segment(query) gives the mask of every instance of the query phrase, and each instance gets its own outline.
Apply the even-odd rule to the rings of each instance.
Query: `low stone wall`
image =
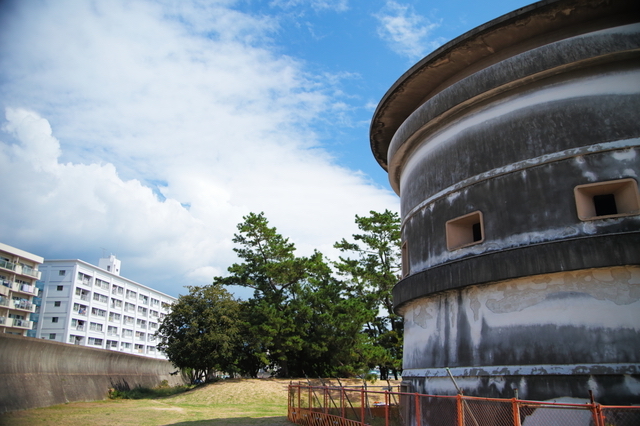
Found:
[[[109,388],[120,385],[129,386],[157,387],[164,379],[172,386],[185,383],[181,374],[171,375],[176,369],[170,362],[107,350],[91,348],[44,340],[0,333],[0,413],[5,412],[60,404],[69,402],[101,400],[107,397]]]

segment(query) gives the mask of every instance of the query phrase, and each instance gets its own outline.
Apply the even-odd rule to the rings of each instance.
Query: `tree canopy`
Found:
[[[239,261],[230,266],[226,277],[214,277],[212,287],[189,287],[191,293],[180,298],[160,328],[161,347],[176,366],[193,368],[205,372],[217,370],[254,377],[263,369],[283,377],[351,376],[368,372],[369,368],[379,365],[381,373],[398,372],[403,323],[392,312],[391,289],[397,279],[399,256],[399,222],[396,214],[387,211],[383,213],[371,212],[371,217],[356,217],[356,222],[363,233],[352,236],[358,243],[343,240],[335,245],[343,252],[353,254],[355,258],[341,257],[339,262],[331,263],[318,250],[309,256],[296,256],[294,244],[271,227],[263,213],[251,213],[244,217],[233,240]],[[234,301],[222,287],[232,285],[253,289],[253,296],[245,301]],[[224,316],[224,320],[214,321],[214,315]],[[217,311],[210,306],[217,303],[221,305]],[[387,315],[378,314],[381,306]]]
[[[200,287],[194,286],[187,287],[190,294],[180,296],[161,324],[157,333],[159,340],[158,348],[165,352],[170,361],[177,367],[192,372],[192,380],[207,380],[218,371],[235,371],[235,351],[241,339],[239,324],[240,305],[220,284]]]
[[[379,367],[382,378],[386,379],[389,372],[397,376],[402,367],[403,319],[393,311],[392,288],[400,278],[401,254],[400,221],[397,213],[386,210],[382,213],[370,211],[370,216],[364,217],[356,216],[356,223],[361,232],[353,235],[353,243],[344,239],[334,245],[344,254],[355,254],[355,257],[341,256],[339,261],[335,265],[340,274],[347,277],[355,297],[365,300],[370,311],[377,314],[370,317],[365,326],[366,333],[371,337],[373,344],[370,365]],[[385,314],[378,314],[381,308]]]

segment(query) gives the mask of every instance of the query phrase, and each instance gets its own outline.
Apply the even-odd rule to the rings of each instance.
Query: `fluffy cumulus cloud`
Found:
[[[332,111],[340,111],[340,101],[327,89],[331,83],[308,73],[296,59],[276,54],[269,37],[279,24],[272,19],[243,14],[230,8],[231,1],[135,2],[124,1],[84,2],[58,0],[37,2],[5,2],[0,8],[0,102],[4,116],[0,138],[1,214],[0,241],[49,258],[79,258],[95,264],[103,249],[121,258],[123,275],[177,296],[183,285],[209,283],[212,276],[222,274],[234,259],[231,238],[244,214],[264,211],[272,224],[294,241],[303,254],[316,248],[331,255],[333,242],[354,232],[354,215],[397,206],[396,196],[374,184],[362,173],[337,166],[316,135],[319,123],[331,121]]]
[[[427,18],[416,13],[411,5],[404,5],[391,0],[386,2],[385,6],[375,16],[380,23],[377,30],[379,37],[386,41],[390,48],[398,54],[406,57],[411,61],[415,62],[442,44],[444,40],[440,37],[433,37],[433,31],[441,25],[436,22],[432,22]]]

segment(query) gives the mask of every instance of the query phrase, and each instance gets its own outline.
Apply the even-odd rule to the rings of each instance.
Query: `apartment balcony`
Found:
[[[33,326],[33,322],[28,320],[19,319],[13,318],[7,318],[6,321],[5,326],[7,327],[11,327],[24,329],[31,330]]]
[[[23,300],[21,301],[14,300],[13,302],[13,306],[11,306],[11,309],[19,310],[24,311],[31,313],[34,313],[35,311],[36,306],[32,303],[28,301]]]
[[[4,316],[0,316],[0,325],[6,325],[7,320],[8,318]]]
[[[9,296],[10,290],[9,286],[1,285],[0,286],[0,296]]]
[[[15,263],[8,261],[0,259],[0,268],[11,271],[15,272],[17,266]]]
[[[38,279],[42,278],[41,277],[41,272],[36,269],[29,266],[25,266],[17,265],[15,269],[15,273]]]
[[[0,307],[8,307],[10,304],[10,299],[6,297],[2,296],[0,296]]]
[[[5,280],[2,280],[2,286],[3,286],[14,292],[38,296],[39,292],[38,288],[34,285],[26,284],[22,284],[17,282],[13,282]]]
[[[87,308],[81,308],[76,311],[73,311],[76,313],[83,316],[87,316]]]

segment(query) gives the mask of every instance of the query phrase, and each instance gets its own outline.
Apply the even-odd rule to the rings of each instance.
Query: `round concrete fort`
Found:
[[[437,49],[406,72],[384,95],[371,121],[370,140],[374,157],[389,174],[390,183],[401,199],[403,276],[394,289],[394,305],[405,321],[403,385],[410,392],[449,394],[457,392],[446,368],[467,395],[513,397],[517,389],[520,398],[545,400],[562,397],[588,399],[590,389],[599,403],[640,403],[640,197],[637,184],[640,167],[640,2],[624,0],[561,0],[537,2],[484,24]]]

